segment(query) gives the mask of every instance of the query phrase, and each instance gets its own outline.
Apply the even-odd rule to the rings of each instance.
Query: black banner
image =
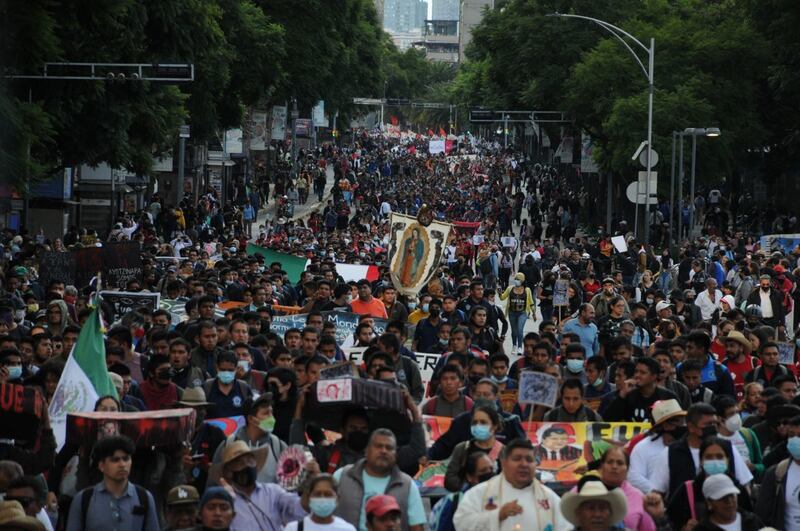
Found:
[[[159,309],[160,293],[144,292],[106,291],[101,291],[100,294],[102,300],[110,304],[114,309],[116,317],[121,317],[131,311],[141,308],[148,308],[151,312]]]
[[[141,276],[142,271],[141,252],[138,242],[109,242],[100,247],[87,247],[65,253],[49,252],[41,253],[39,264],[39,280],[46,287],[51,280],[58,280],[74,285],[80,289],[88,286],[91,280],[99,272],[103,274],[103,285],[124,290],[128,282]]]
[[[31,443],[36,441],[38,437],[40,419],[46,406],[42,395],[36,387],[7,383],[1,383],[0,388],[0,438]]]

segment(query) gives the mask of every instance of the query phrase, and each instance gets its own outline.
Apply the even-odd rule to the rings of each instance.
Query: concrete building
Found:
[[[459,0],[432,0],[431,20],[459,20]]]
[[[405,32],[401,33],[392,31],[387,31],[396,47],[397,47],[399,51],[403,52],[412,47],[415,43],[420,41],[422,37],[421,29],[411,32]]]
[[[398,33],[408,33],[419,29],[422,27],[427,16],[428,5],[426,1],[422,0],[383,0],[384,9],[383,26],[385,30]]]
[[[495,0],[460,0],[459,17],[459,61],[464,61],[466,49],[472,38],[472,29],[482,21],[484,8],[494,9],[495,5]]]
[[[425,49],[427,60],[451,63],[457,63],[459,60],[459,43],[458,20],[426,20],[422,35],[422,39],[414,45]]]

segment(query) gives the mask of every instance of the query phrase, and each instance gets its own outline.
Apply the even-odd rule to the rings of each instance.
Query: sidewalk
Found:
[[[304,219],[309,217],[314,211],[322,211],[326,202],[332,195],[332,189],[334,181],[333,167],[329,164],[326,170],[326,183],[322,202],[317,202],[317,195],[313,193],[313,187],[311,188],[307,202],[304,204],[295,204],[293,219]],[[260,209],[257,221],[254,225],[264,224],[268,220],[275,220],[277,202],[274,198],[270,197],[270,201],[267,207]]]

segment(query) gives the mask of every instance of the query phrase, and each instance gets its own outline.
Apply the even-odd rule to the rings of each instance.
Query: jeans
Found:
[[[526,312],[518,312],[510,311],[508,317],[509,325],[511,330],[512,338],[512,343],[514,347],[523,347],[524,329],[528,316]]]

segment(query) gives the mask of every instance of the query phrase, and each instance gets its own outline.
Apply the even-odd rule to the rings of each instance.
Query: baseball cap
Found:
[[[659,312],[663,310],[671,307],[670,303],[665,301],[661,301],[656,304],[656,312]]]
[[[166,504],[168,506],[172,506],[188,504],[195,504],[199,502],[200,498],[197,490],[193,486],[187,485],[180,485],[173,488],[168,492]]]
[[[370,498],[367,502],[365,508],[365,512],[367,515],[372,514],[377,517],[381,517],[390,512],[395,511],[401,511],[399,504],[393,496],[387,495],[377,495]]]
[[[719,500],[731,494],[739,494],[740,491],[734,484],[731,478],[725,474],[715,474],[706,478],[703,484],[702,490],[704,497],[713,501]]]

